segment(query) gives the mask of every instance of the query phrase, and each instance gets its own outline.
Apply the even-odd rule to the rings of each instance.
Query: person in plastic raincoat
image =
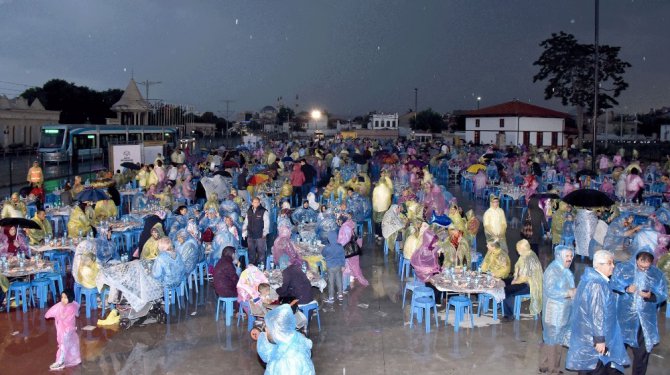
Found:
[[[593,268],[587,267],[581,277],[574,299],[571,314],[569,349],[567,354],[566,365],[567,369],[586,373],[590,371],[600,371],[605,374],[614,369],[621,371],[631,362],[626,352],[618,320],[616,314],[616,295],[609,287],[609,278],[612,274],[614,267],[614,256],[610,251],[600,250],[594,254],[593,263]]]
[[[378,235],[383,232],[382,224],[386,213],[391,206],[393,193],[393,184],[391,180],[384,171],[383,171],[379,181],[372,191],[372,216],[376,231],[374,232]]]
[[[188,233],[186,229],[180,229],[176,235],[176,242],[175,247],[177,252],[181,257],[184,263],[185,273],[189,274],[195,269],[196,265],[201,258],[203,258],[202,249],[195,239]]]
[[[205,204],[203,209],[206,213],[210,210],[208,209],[213,209],[217,211],[218,213],[219,205],[219,201],[218,194],[216,193],[211,193],[208,198]]]
[[[386,241],[388,249],[395,249],[396,241],[402,240],[397,237],[405,227],[407,223],[407,219],[402,211],[402,206],[394,204],[384,214],[381,225],[382,227],[382,234]]]
[[[481,272],[489,272],[494,276],[501,279],[504,279],[508,277],[511,269],[511,262],[508,254],[500,248],[500,243],[496,240],[487,242],[487,251],[481,266]]]
[[[529,310],[531,315],[536,315],[541,312],[542,304],[542,282],[543,275],[542,266],[537,256],[532,250],[530,244],[527,240],[524,239],[517,242],[516,247],[519,257],[514,268],[514,278],[505,288],[506,299],[503,302],[504,318],[507,320],[512,320],[514,300],[516,295],[531,294],[530,306]]]
[[[46,218],[46,214],[44,210],[39,209],[37,211],[32,219],[35,222],[39,225],[41,229],[26,229],[27,234],[31,245],[35,245],[39,244],[48,236],[52,236],[53,232],[52,227],[50,223]]]
[[[483,216],[483,224],[486,241],[498,240],[499,243],[502,250],[508,253],[508,249],[506,239],[506,235],[507,223],[504,210],[499,206],[500,202],[498,197],[494,195],[491,195],[490,200],[490,208],[486,210]]]
[[[91,222],[88,216],[85,212],[87,204],[83,202],[73,208],[71,212],[67,226],[68,236],[71,238],[76,238],[80,236],[83,237],[87,236],[90,231],[92,227]]]
[[[286,374],[303,375],[315,375],[315,370],[311,358],[312,341],[296,331],[296,319],[291,307],[286,303],[266,313],[265,318],[266,330],[260,334],[257,344],[257,351],[259,356],[267,365],[265,375],[282,375]]]
[[[23,218],[26,216],[27,210],[25,203],[20,200],[19,193],[15,193],[12,194],[10,199],[5,201],[3,205],[2,210],[0,213],[0,218]]]
[[[116,218],[118,213],[117,207],[111,199],[107,199],[95,202],[94,215],[94,224],[97,225],[103,221]]]
[[[553,213],[552,218],[551,225],[552,245],[554,246],[560,244],[563,231],[563,225],[565,221],[566,214],[570,211],[570,206],[566,203],[560,200],[557,211]]]
[[[165,237],[161,223],[156,223],[151,230],[151,235],[149,239],[148,238],[141,250],[141,259],[149,260],[153,260],[157,257],[159,252],[158,245],[158,239]]]
[[[617,263],[611,279],[610,286],[617,295],[617,316],[621,329],[624,343],[633,349],[633,362],[632,366],[633,374],[645,374],[650,354],[654,346],[660,342],[657,318],[657,306],[667,299],[668,285],[664,275],[658,268],[652,265],[654,257],[651,249],[645,248],[638,250],[634,256],[627,262]]]
[[[152,266],[152,276],[164,287],[174,287],[180,284],[186,275],[184,263],[180,255],[175,251],[169,238],[165,237],[159,239],[157,246],[159,252]]]
[[[554,253],[555,257],[545,271],[543,279],[543,311],[542,321],[543,329],[543,342],[540,346],[540,352],[539,371],[551,374],[560,374],[562,367],[562,346],[568,344],[570,316],[573,299],[576,291],[573,273],[569,269],[574,257],[574,251],[571,247],[559,245],[555,247]]]
[[[453,266],[459,267],[466,265],[469,269],[471,262],[471,256],[470,247],[462,232],[452,223],[448,227],[448,236],[444,242],[443,241],[440,251],[444,253],[444,259],[442,267],[449,268]]]

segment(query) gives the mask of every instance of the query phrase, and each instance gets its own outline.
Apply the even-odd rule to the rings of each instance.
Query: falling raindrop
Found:
[[[123,70],[125,72],[127,72],[127,68],[124,67]]]
[[[235,24],[238,25],[239,21],[238,19],[235,19]]]
[[[646,56],[643,56],[642,59],[644,61],[646,61]]]
[[[575,19],[571,19],[570,22],[572,24],[574,24],[576,22]]]
[[[252,39],[253,39],[253,35],[250,35],[249,38]]]
[[[379,51],[380,50],[380,46],[377,46],[377,50]]]

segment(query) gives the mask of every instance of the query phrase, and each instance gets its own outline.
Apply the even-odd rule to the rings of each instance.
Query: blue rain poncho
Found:
[[[123,249],[114,249],[115,245],[114,242],[107,239],[108,229],[101,227],[97,227],[97,236],[95,240],[95,246],[96,258],[100,265],[104,267],[110,260],[114,259],[119,260],[119,252]]]
[[[174,241],[176,237],[177,232],[181,230],[181,229],[185,229],[188,222],[188,217],[184,215],[173,215],[167,220],[171,220],[171,223],[168,229],[169,229],[168,236],[169,234],[170,239]]]
[[[296,331],[296,320],[290,305],[284,304],[272,310],[265,315],[266,330],[270,332],[273,342],[268,341],[266,332],[260,334],[257,344],[257,350],[258,354],[263,361],[267,363],[265,375],[282,375],[286,374],[303,375],[312,375],[316,373],[311,358],[312,341],[308,339]]]
[[[571,314],[569,348],[566,361],[566,368],[575,371],[595,370],[599,359],[605,366],[612,361],[618,370],[623,372],[623,366],[631,364],[625,348],[616,314],[616,295],[611,291],[608,281],[592,267],[587,267],[581,278],[573,303]],[[604,340],[610,354],[599,355],[594,346],[595,342]]]
[[[636,255],[645,250],[639,249],[629,261],[617,264],[612,276],[610,284],[613,290],[618,294],[617,315],[621,329],[624,343],[634,347],[638,347],[637,333],[641,324],[647,353],[652,351],[653,346],[660,342],[657,320],[657,305],[663,302],[667,297],[667,282],[663,273],[655,266],[651,266],[646,272],[638,269],[636,262]],[[637,291],[649,290],[656,299],[644,300]],[[629,293],[625,291],[631,285],[635,285],[637,289],[636,293]],[[653,254],[653,249],[645,252]]]
[[[565,255],[575,252],[571,247],[558,245],[554,252],[555,258],[545,270],[543,278],[543,318],[542,322],[543,326],[543,339],[545,344],[550,345],[567,345],[571,309],[572,307],[572,299],[568,298],[568,291],[575,288],[574,276],[569,268],[565,268],[563,263]]]
[[[225,247],[230,246],[236,249],[239,244],[235,237],[226,227],[225,223],[221,223],[217,228],[215,232],[216,234],[212,242],[212,252],[210,256],[212,260],[217,260],[221,258],[222,252]]]
[[[223,223],[220,217],[216,217],[212,219],[211,219],[206,216],[200,220],[199,227],[199,231],[204,232],[207,228],[211,228],[214,231],[219,223]]]
[[[664,207],[660,207],[655,213],[657,217],[657,218],[662,224],[666,225],[670,225],[670,210]]]
[[[176,239],[175,248],[177,252],[182,258],[184,265],[186,274],[190,274],[195,269],[196,265],[201,258],[201,254],[202,252],[201,247],[185,229],[181,229],[176,235]],[[184,238],[184,243],[179,243],[179,238]]]
[[[299,223],[312,222],[316,222],[318,214],[318,212],[310,208],[298,207],[300,208],[295,209],[291,217],[294,222]]]
[[[359,194],[354,192],[351,196],[346,199],[347,212],[351,214],[352,220],[356,222],[360,222],[365,220],[371,216],[371,212],[372,208],[370,200],[363,197]]]
[[[659,233],[653,229],[649,227],[645,227],[637,233],[634,237],[631,245],[632,253],[636,254],[640,251],[645,250],[651,254],[654,254],[654,251],[658,245],[658,239]]]
[[[240,214],[240,207],[232,200],[228,199],[224,199],[221,203],[219,207],[220,212],[222,216],[226,216],[231,213],[237,213],[238,217]]]
[[[170,288],[178,286],[185,277],[186,276],[184,263],[181,257],[178,253],[174,252],[160,251],[152,266],[152,276],[164,287],[168,287]]]
[[[316,230],[315,230],[317,238],[323,242],[327,241],[327,236],[329,232],[333,231],[337,231],[339,228],[337,224],[336,217],[334,213],[329,210],[318,215]]]
[[[626,238],[625,232],[633,227],[626,227],[624,224],[626,220],[630,215],[626,214],[622,214],[622,215],[613,220],[609,225],[605,239],[603,245],[603,249],[613,252],[623,250],[624,239]]]

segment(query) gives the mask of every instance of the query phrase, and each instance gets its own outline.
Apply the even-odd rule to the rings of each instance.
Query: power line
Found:
[[[2,83],[14,85],[28,87],[40,87],[38,86],[32,85],[20,83],[12,82],[8,81],[4,81],[0,80],[0,83]]]

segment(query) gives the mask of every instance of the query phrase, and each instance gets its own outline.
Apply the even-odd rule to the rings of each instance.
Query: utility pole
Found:
[[[161,84],[162,84],[162,81],[154,81],[144,80],[146,81],[139,82],[139,84],[145,86],[145,91],[146,95],[145,100],[149,100],[149,90],[150,86]]]

